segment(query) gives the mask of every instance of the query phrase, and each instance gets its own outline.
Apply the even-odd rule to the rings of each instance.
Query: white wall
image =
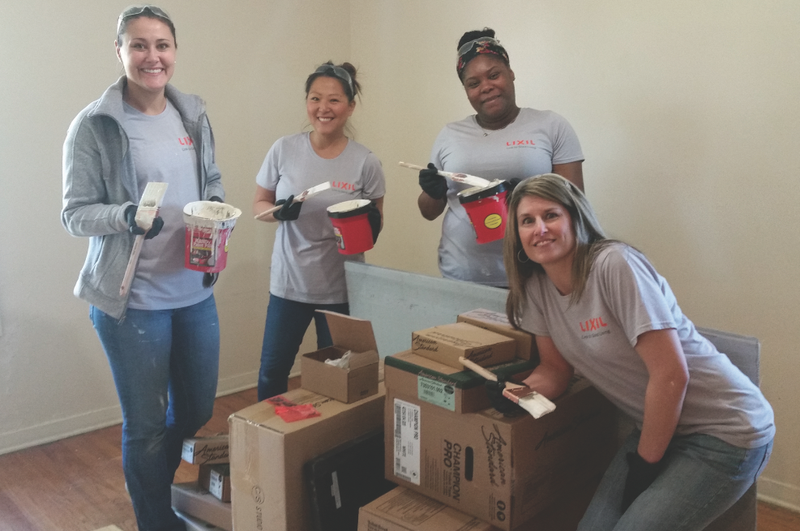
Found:
[[[699,325],[755,336],[762,341],[762,388],[775,409],[778,432],[772,460],[760,482],[760,495],[800,510],[800,463],[796,451],[800,430],[796,406],[800,403],[800,363],[796,362],[800,331],[793,321],[800,312],[800,284],[796,279],[800,254],[800,188],[797,184],[800,152],[795,145],[800,137],[800,40],[797,35],[800,5],[792,0],[755,3],[742,0],[643,2],[627,0],[552,2],[529,0],[488,3],[474,0],[428,2],[352,0],[352,57],[363,71],[366,94],[361,116],[360,138],[382,158],[388,181],[385,234],[369,258],[379,265],[434,274],[438,222],[426,222],[415,212],[416,176],[396,162],[427,163],[434,138],[442,125],[472,112],[455,73],[455,48],[463,31],[491,26],[509,51],[519,105],[558,111],[570,121],[580,137],[586,159],[584,166],[587,193],[608,233],[642,248],[671,284],[686,314]]]
[[[69,122],[122,73],[113,48],[118,13],[128,4],[90,0],[77,7],[40,0],[25,3],[2,1],[0,73],[0,171],[4,190],[0,215],[0,323],[0,453],[118,422],[121,414],[106,359],[89,320],[87,304],[71,295],[89,241],[69,236],[60,225],[61,149]],[[160,4],[171,14],[177,26],[178,62],[173,82],[182,91],[199,94],[205,99],[217,142],[217,155],[229,201],[245,211],[232,237],[229,263],[215,288],[221,323],[220,393],[255,386],[268,296],[269,261],[275,226],[252,221],[251,210],[256,174],[269,147],[280,136],[300,130],[305,125],[304,81],[317,65],[329,59],[346,60],[349,50],[349,5],[344,2],[313,2],[310,10],[304,2],[194,2],[186,0],[168,0]]]
[[[224,2],[169,0],[162,4],[177,22],[179,49],[175,86],[207,99],[229,201],[250,214],[254,176],[270,144],[279,136],[300,130],[305,122],[302,87],[306,75],[323,60],[353,60],[366,92],[354,116],[357,138],[380,156],[387,174],[386,229],[368,260],[389,267],[437,275],[435,254],[439,222],[425,222],[416,210],[417,176],[395,164],[400,160],[426,164],[433,139],[443,124],[471,113],[454,71],[455,43],[463,31],[491,25],[509,50],[520,104],[559,112],[573,124],[584,146],[586,189],[609,233],[642,248],[671,283],[685,311],[697,324],[760,337],[763,343],[762,388],[776,410],[778,433],[773,459],[760,483],[760,494],[800,510],[800,462],[794,455],[800,427],[794,408],[800,401],[800,365],[793,360],[800,334],[791,317],[800,313],[800,284],[793,279],[798,256],[798,151],[792,144],[800,132],[798,4],[791,0],[644,3],[626,0],[555,2],[524,0],[491,3],[468,0],[338,0]],[[0,453],[119,421],[119,410],[107,363],[87,317],[87,305],[70,294],[86,251],[86,241],[69,237],[59,224],[61,146],[69,121],[120,74],[112,46],[116,16],[127,3],[85,2],[79,7],[39,0],[23,3],[0,0],[3,15],[0,30],[0,177],[4,186],[0,219]],[[253,222],[248,214],[237,224],[228,265],[216,289],[222,328],[221,393],[254,385],[266,307],[269,258],[274,227]]]

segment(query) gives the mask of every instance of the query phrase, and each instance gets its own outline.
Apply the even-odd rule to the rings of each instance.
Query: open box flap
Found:
[[[375,339],[371,322],[367,320],[351,317],[340,313],[323,310],[315,310],[325,315],[333,342],[333,344],[337,347],[347,350],[351,350],[356,353],[366,353],[373,350],[377,356],[377,345]]]

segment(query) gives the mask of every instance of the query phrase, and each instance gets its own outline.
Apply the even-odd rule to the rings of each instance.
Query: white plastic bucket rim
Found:
[[[361,208],[369,204],[371,201],[367,199],[355,199],[337,203],[326,208],[329,213],[340,213],[347,212]]]
[[[232,228],[235,224],[238,217],[241,216],[241,210],[228,204],[210,201],[197,201],[186,204],[183,210],[185,224],[204,227],[212,227],[220,229]]]

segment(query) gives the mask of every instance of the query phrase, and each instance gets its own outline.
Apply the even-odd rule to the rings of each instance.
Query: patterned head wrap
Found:
[[[460,79],[462,79],[463,71],[468,63],[480,54],[492,54],[498,56],[504,61],[506,65],[510,65],[508,54],[503,46],[495,39],[491,37],[480,37],[462,45],[458,51],[457,72]]]

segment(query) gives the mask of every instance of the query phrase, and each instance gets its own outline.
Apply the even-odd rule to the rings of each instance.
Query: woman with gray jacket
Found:
[[[126,73],[98,99],[79,113],[69,128],[63,151],[63,194],[62,223],[71,235],[89,238],[89,251],[75,287],[75,295],[89,303],[91,319],[109,361],[121,405],[123,417],[123,469],[140,531],[185,530],[184,525],[171,509],[170,486],[179,463],[183,438],[193,436],[211,417],[216,390],[219,352],[219,323],[212,288],[214,277],[184,268],[184,239],[183,206],[199,199],[222,201],[224,194],[215,160],[213,137],[202,99],[181,93],[169,84],[174,71],[177,46],[173,21],[163,10],[150,5],[127,8],[119,17],[115,49]],[[137,205],[148,182],[169,183],[157,219],[147,232],[131,287],[123,296],[120,289],[136,235],[146,233],[136,222]]]

